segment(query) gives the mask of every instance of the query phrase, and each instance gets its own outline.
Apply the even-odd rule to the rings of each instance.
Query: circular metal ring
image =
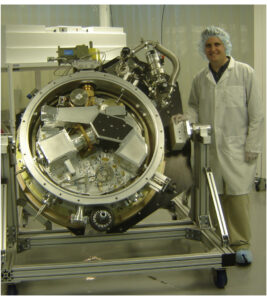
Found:
[[[32,99],[25,112],[22,119],[19,136],[21,153],[26,166],[30,173],[41,186],[55,196],[70,202],[82,205],[102,205],[114,203],[131,196],[148,184],[156,172],[164,156],[164,131],[160,116],[154,106],[146,95],[130,83],[123,80],[113,75],[94,71],[87,71],[85,72],[79,72],[53,81],[45,87]],[[106,194],[90,196],[69,191],[57,185],[48,178],[40,169],[31,150],[31,141],[32,127],[36,120],[37,116],[40,112],[41,106],[48,103],[55,96],[67,90],[72,90],[80,85],[88,82],[93,83],[97,88],[101,88],[105,92],[111,93],[119,97],[123,88],[123,97],[128,101],[131,106],[135,107],[146,121],[150,131],[150,138],[152,142],[152,155],[144,172],[135,180],[123,189]]]

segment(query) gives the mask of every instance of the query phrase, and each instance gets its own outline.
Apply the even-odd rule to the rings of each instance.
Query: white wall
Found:
[[[197,49],[200,33],[206,26],[212,24],[224,27],[230,33],[233,46],[233,56],[238,60],[254,65],[253,28],[254,26],[253,5],[136,5],[111,5],[111,25],[117,27],[123,27],[127,35],[127,43],[129,47],[133,47],[139,44],[141,38],[159,41],[167,48],[174,52],[180,60],[181,66],[180,74],[178,78],[182,100],[185,109],[186,108],[192,80],[193,76],[200,68],[206,64],[199,54]],[[1,20],[2,24],[32,24],[49,26],[62,25],[99,26],[99,6],[93,5],[2,5],[1,16]],[[15,83],[15,88],[28,87],[30,85],[34,88],[33,84],[27,82],[27,84]],[[20,92],[22,99],[18,100],[22,103],[26,102],[25,97],[30,90]],[[6,101],[6,95],[2,88],[2,101]],[[167,70],[171,70],[168,61],[166,64]],[[25,81],[25,75],[20,79]],[[2,80],[6,80],[4,75]]]
[[[245,62],[256,68],[261,84],[263,99],[266,99],[266,76],[265,72],[266,60],[266,48],[263,39],[266,35],[266,7],[249,5],[111,5],[111,26],[123,27],[127,35],[127,43],[130,48],[139,44],[141,38],[149,40],[156,40],[175,53],[181,62],[181,70],[178,79],[184,110],[186,108],[192,80],[195,73],[202,67],[207,64],[199,54],[197,49],[200,33],[205,27],[212,24],[223,27],[230,34],[233,45],[232,55],[237,60]],[[64,25],[99,26],[99,5],[2,5],[1,10],[1,24],[32,24],[49,26]],[[14,86],[16,90],[15,99],[18,106],[22,107],[27,104],[26,94],[34,88],[34,72],[21,72],[14,74],[15,81]],[[7,78],[6,74],[2,74],[2,87],[1,91],[2,101],[2,109],[8,109]],[[54,78],[54,74],[45,70],[42,75],[42,86]],[[265,175],[265,155],[258,170]],[[170,67],[167,61],[166,66],[169,71]]]
[[[34,25],[57,26],[57,25],[80,26],[99,26],[99,5],[1,5],[1,23],[4,24]]]
[[[202,31],[207,25],[215,25],[223,27],[230,34],[233,45],[232,55],[237,60],[245,62],[253,67],[254,62],[253,57],[254,48],[253,45],[253,5],[111,5],[112,22],[113,26],[123,27],[127,35],[127,42],[130,47],[134,47],[140,43],[140,38],[159,41],[167,48],[174,52],[180,60],[181,66],[181,70],[178,79],[184,108],[186,108],[190,90],[191,84],[194,74],[207,64],[199,54],[197,45]],[[162,18],[163,8],[164,13]]]
[[[266,5],[255,5],[254,8],[254,66],[263,102],[264,102],[264,110],[266,113]],[[266,178],[266,119],[265,117],[264,130],[262,133],[263,143],[263,153],[259,159],[257,167],[257,172],[256,176],[262,178]]]

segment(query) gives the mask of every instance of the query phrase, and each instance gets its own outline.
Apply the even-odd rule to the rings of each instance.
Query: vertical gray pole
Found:
[[[110,6],[108,5],[99,5],[99,21],[100,21],[99,23],[101,27],[110,27]]]
[[[15,107],[14,91],[13,84],[13,66],[12,64],[8,64],[8,70],[9,88],[9,104],[10,122],[10,127],[11,133],[14,139],[15,139],[16,130],[15,123],[16,118]]]

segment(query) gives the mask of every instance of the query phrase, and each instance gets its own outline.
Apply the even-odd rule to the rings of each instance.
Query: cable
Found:
[[[161,22],[161,44],[163,44],[163,21],[165,9],[166,5],[163,5],[162,15]]]

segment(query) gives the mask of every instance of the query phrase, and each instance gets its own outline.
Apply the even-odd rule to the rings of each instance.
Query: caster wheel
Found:
[[[226,270],[224,269],[221,269],[217,270],[213,270],[213,275],[214,283],[217,288],[223,289],[227,284],[227,277]]]
[[[8,284],[7,289],[7,295],[18,295],[18,292],[15,284]]]

